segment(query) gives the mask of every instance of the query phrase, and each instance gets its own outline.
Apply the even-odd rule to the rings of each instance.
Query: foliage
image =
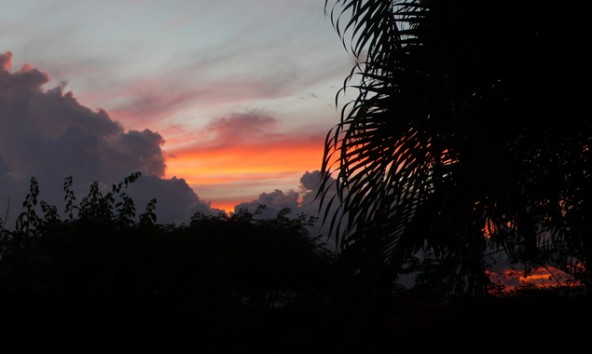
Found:
[[[589,296],[572,297],[562,289],[562,294],[524,289],[507,299],[490,298],[478,303],[446,299],[441,268],[430,257],[417,261],[417,267],[425,270],[416,287],[409,290],[397,289],[397,297],[377,287],[373,274],[360,272],[351,274],[347,259],[328,252],[316,238],[310,238],[307,227],[316,220],[301,214],[295,218],[288,218],[289,210],[281,210],[274,219],[258,219],[265,206],[250,214],[247,209],[231,215],[193,215],[189,225],[158,225],[155,214],[156,200],[151,200],[137,222],[122,196],[126,183],[117,184],[105,194],[92,184],[81,208],[72,202],[63,215],[39,199],[39,191],[34,178],[23,206],[23,216],[14,230],[0,228],[0,300],[2,304],[3,344],[6,348],[16,345],[23,351],[50,350],[58,347],[61,352],[91,353],[118,352],[172,353],[183,352],[263,352],[301,353],[306,351],[387,353],[397,348],[404,352],[425,352],[436,349],[455,348],[467,337],[487,341],[491,332],[509,320],[512,328],[526,336],[544,323],[539,305],[548,308],[544,315],[566,323],[561,329],[564,336],[577,328],[569,316],[586,313]],[[69,187],[65,187],[66,203],[77,200]],[[71,186],[72,178],[67,178],[65,186]]]
[[[25,199],[22,205],[25,210],[18,216],[16,223],[16,230],[21,233],[27,234],[36,228],[40,221],[37,215],[35,208],[37,204],[37,199],[39,192],[38,184],[37,180],[33,176],[30,183],[30,190]]]
[[[72,188],[72,178],[68,177],[64,185],[66,207],[63,220],[56,207],[38,200],[39,191],[36,179],[31,179],[31,187],[14,230],[2,228],[0,236],[0,302],[11,305],[3,308],[3,323],[10,323],[10,329],[2,336],[26,345],[54,346],[63,333],[68,333],[68,347],[91,346],[94,340],[98,352],[116,346],[125,351],[174,352],[183,348],[218,350],[221,346],[233,352],[243,348],[238,342],[219,344],[222,337],[229,336],[242,340],[259,335],[258,331],[275,331],[281,336],[269,342],[278,346],[291,334],[265,324],[270,321],[287,328],[304,329],[307,311],[297,311],[302,304],[326,300],[332,254],[308,234],[308,228],[315,219],[302,215],[288,219],[289,209],[281,210],[275,219],[263,220],[245,211],[230,215],[194,215],[189,225],[156,225],[156,200],[152,199],[136,222],[134,202],[125,194],[125,188],[141,176],[134,173],[104,193],[98,183],[93,183],[78,207]],[[198,342],[187,331],[200,332]],[[285,313],[285,319],[275,320],[279,313]],[[38,205],[44,214],[38,214]]]
[[[587,90],[581,90],[591,78],[590,55],[581,44],[586,42],[585,11],[573,10],[569,21],[556,27],[557,8],[534,1],[406,0],[335,0],[330,12],[332,22],[357,62],[343,87],[358,90],[357,98],[345,105],[341,121],[327,136],[323,169],[325,192],[334,176],[339,192],[335,200],[322,200],[327,207],[338,204],[340,209],[333,217],[335,226],[341,218],[346,222],[345,230],[337,230],[344,252],[360,270],[397,275],[416,257],[432,253],[445,272],[449,289],[460,293],[481,294],[488,288],[484,253],[501,247],[513,261],[533,265],[552,264],[590,284],[589,264],[592,255],[590,209],[592,120],[587,105]]]

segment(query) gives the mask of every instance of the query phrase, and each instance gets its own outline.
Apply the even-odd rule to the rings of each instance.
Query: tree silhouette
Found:
[[[337,230],[344,253],[358,268],[391,276],[400,273],[417,255],[428,254],[436,260],[442,277],[450,290],[472,294],[482,294],[487,288],[485,253],[492,248],[505,250],[512,260],[532,265],[551,263],[590,285],[591,231],[589,196],[592,183],[589,146],[592,136],[592,121],[587,103],[591,76],[590,55],[585,48],[586,34],[584,11],[570,7],[569,16],[559,19],[556,5],[538,1],[404,0],[336,0],[331,6],[326,2],[334,26],[357,61],[343,88],[358,90],[357,98],[344,106],[340,123],[327,136],[323,169],[325,190],[330,189],[329,177],[333,175],[340,193],[333,199],[323,200],[325,207],[340,203],[340,210],[332,216],[334,225],[344,219],[345,230]]]
[[[272,219],[257,219],[246,210],[232,215],[221,214],[214,216],[194,214],[189,225],[162,225],[156,223],[156,200],[152,199],[137,219],[133,200],[125,193],[127,186],[140,178],[140,173],[133,173],[107,191],[94,182],[76,207],[71,177],[66,178],[64,186],[66,209],[62,216],[57,209],[41,200],[37,180],[33,177],[15,228],[9,230],[0,219],[0,302],[3,306],[2,326],[4,347],[18,345],[21,350],[60,348],[64,352],[84,350],[91,353],[114,349],[124,352],[138,351],[153,353],[196,351],[261,352],[255,349],[278,348],[272,352],[300,352],[318,342],[323,343],[330,311],[320,306],[336,291],[332,267],[332,255],[307,229],[316,219],[302,214],[295,218],[286,217],[291,212],[284,208]]]

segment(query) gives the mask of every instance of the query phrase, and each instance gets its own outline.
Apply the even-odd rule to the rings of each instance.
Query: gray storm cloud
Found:
[[[249,202],[241,203],[235,206],[235,212],[242,210],[247,210],[250,212],[254,212],[259,206],[264,205],[266,208],[260,216],[264,218],[274,218],[281,209],[288,208],[293,212],[297,212],[301,209],[298,200],[299,194],[295,191],[284,192],[276,189],[275,191],[268,193],[265,192],[260,194],[259,198]]]
[[[336,250],[335,238],[330,233],[329,222],[322,223],[323,212],[320,211],[320,200],[316,197],[319,191],[321,178],[321,172],[317,170],[312,172],[306,171],[301,177],[299,191],[291,190],[286,192],[278,190],[268,193],[261,193],[258,198],[249,202],[242,203],[235,206],[235,213],[241,210],[246,210],[252,213],[262,204],[266,207],[258,217],[266,219],[270,219],[275,218],[278,212],[284,208],[288,208],[292,211],[288,216],[296,217],[300,214],[319,218],[316,224],[309,229],[311,236],[321,236],[321,240],[325,243],[329,249]],[[329,189],[325,195],[326,201],[337,194],[335,189]],[[336,210],[334,206],[329,211],[329,215],[333,215]],[[331,185],[331,179],[328,184]]]
[[[139,131],[131,130],[126,132],[121,124],[112,120],[104,110],[94,111],[80,104],[71,92],[63,92],[63,85],[48,89],[42,87],[50,81],[49,75],[27,64],[18,70],[12,71],[12,52],[6,52],[0,55],[0,212],[6,214],[9,207],[13,210],[12,214],[19,214],[18,207],[24,196],[29,180],[33,176],[40,180],[41,198],[61,207],[63,179],[71,175],[80,189],[96,180],[108,185],[118,181],[132,172],[138,171],[148,178],[134,187],[134,194],[160,196],[157,212],[162,208],[167,216],[172,211],[177,211],[179,215],[185,215],[192,210],[207,211],[209,206],[200,200],[183,179],[166,180],[161,178],[165,172],[165,159],[161,146],[165,141],[158,133],[148,130]],[[169,217],[162,217],[162,222],[170,222]],[[175,201],[167,196],[176,196]]]

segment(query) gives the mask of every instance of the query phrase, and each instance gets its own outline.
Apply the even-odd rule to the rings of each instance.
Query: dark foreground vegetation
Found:
[[[363,273],[376,274],[376,268],[388,264],[391,276],[400,273],[419,255],[432,253],[444,281],[458,293],[477,295],[487,292],[488,280],[484,275],[489,265],[487,258],[492,250],[504,253],[507,258],[533,267],[550,266],[569,274],[579,282],[592,286],[592,203],[592,118],[589,105],[592,53],[581,44],[588,41],[586,11],[572,6],[565,21],[557,22],[558,11],[566,10],[555,2],[536,0],[326,0],[327,11],[344,44],[356,61],[343,88],[357,97],[345,105],[341,119],[326,139],[323,190],[338,189],[338,194],[321,194],[321,200],[339,206],[332,217],[335,225],[345,225],[336,233]]]
[[[345,84],[357,77],[358,97],[344,108],[340,123],[329,133],[325,149],[320,199],[342,251],[334,255],[307,232],[308,217],[289,218],[285,210],[269,221],[247,212],[216,216],[194,215],[189,225],[158,225],[154,199],[136,219],[135,206],[124,188],[140,176],[135,173],[104,193],[96,183],[78,204],[69,178],[65,184],[65,212],[39,201],[35,179],[13,230],[0,221],[0,315],[2,348],[87,353],[420,353],[443,352],[573,353],[589,347],[592,232],[592,121],[589,104],[592,59],[588,47],[588,12],[576,6],[569,9],[539,1],[409,0],[338,0],[325,2],[333,23],[357,62]],[[493,251],[512,264],[557,269],[574,278],[573,287],[519,288],[511,292],[490,292],[496,288],[487,276]],[[416,274],[415,286],[404,289],[396,286],[399,275]]]
[[[23,352],[34,350],[89,353],[315,353],[359,352],[364,353],[421,353],[433,350],[452,349],[458,352],[544,348],[557,343],[564,349],[584,338],[589,316],[588,297],[582,289],[526,289],[504,297],[487,296],[479,298],[450,297],[425,283],[410,289],[386,288],[377,278],[354,272],[339,256],[325,250],[319,240],[309,236],[306,226],[313,221],[306,217],[288,218],[283,210],[272,220],[261,220],[248,212],[214,216],[194,215],[189,225],[159,225],[156,221],[154,200],[137,219],[134,204],[125,194],[125,187],[140,175],[132,175],[107,193],[101,193],[97,185],[92,185],[88,194],[79,204],[70,189],[71,179],[65,180],[66,212],[62,214],[54,207],[37,201],[38,191],[34,180],[14,229],[1,228],[0,294],[2,331],[0,335],[3,348],[13,348]]]

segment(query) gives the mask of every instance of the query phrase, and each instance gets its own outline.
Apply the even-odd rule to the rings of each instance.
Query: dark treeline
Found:
[[[34,177],[14,229],[0,222],[0,291],[2,342],[4,346],[15,344],[22,350],[53,349],[81,352],[135,353],[224,352],[264,351],[299,352],[312,345],[333,347],[341,331],[351,326],[351,337],[338,346],[345,348],[358,342],[357,337],[369,335],[381,321],[374,319],[382,302],[369,288],[352,283],[347,275],[335,266],[335,255],[325,249],[319,239],[309,235],[307,228],[315,219],[304,215],[288,219],[289,210],[281,210],[274,219],[263,220],[246,211],[228,215],[210,216],[195,214],[188,225],[162,225],[157,223],[156,201],[152,200],[138,218],[133,200],[125,194],[126,187],[141,176],[136,172],[105,193],[96,182],[91,185],[87,196],[79,200],[71,189],[72,177],[64,182],[65,206],[63,210],[39,200],[40,192]]]
[[[65,212],[38,199],[39,191],[34,179],[14,228],[0,228],[0,298],[3,347],[15,346],[22,351],[58,349],[62,352],[141,353],[227,352],[234,353],[366,352],[379,353],[395,350],[406,353],[419,353],[436,348],[455,348],[457,352],[475,348],[465,342],[467,337],[486,342],[498,331],[520,332],[527,343],[545,325],[560,341],[584,329],[571,319],[586,312],[586,296],[565,296],[567,289],[540,291],[526,289],[507,298],[489,297],[478,301],[444,296],[435,282],[425,281],[410,289],[394,288],[385,291],[375,277],[351,271],[350,261],[326,250],[319,239],[308,235],[307,226],[315,220],[304,215],[288,219],[286,210],[279,212],[275,219],[262,220],[247,212],[214,216],[194,215],[188,225],[160,225],[156,219],[156,201],[151,201],[137,219],[133,200],[126,197],[125,187],[141,176],[134,173],[105,193],[94,183],[86,196],[79,201],[71,190],[72,178],[67,178],[64,186]],[[501,348],[512,341],[498,341],[487,348]]]

